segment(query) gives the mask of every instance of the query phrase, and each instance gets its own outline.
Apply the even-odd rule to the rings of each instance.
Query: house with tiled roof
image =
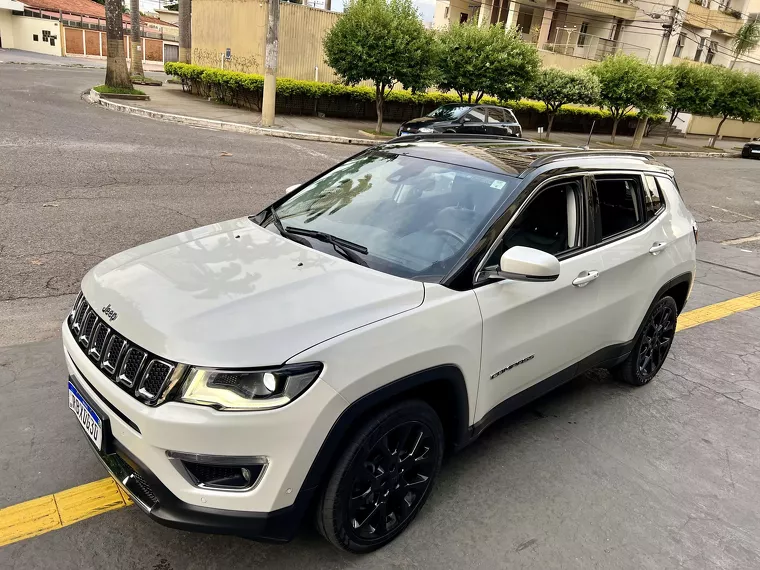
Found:
[[[0,47],[19,49],[52,55],[103,58],[107,57],[107,46],[105,30],[105,9],[103,5],[91,0],[0,0]],[[140,22],[142,41],[141,52],[145,62],[177,61],[178,56],[178,25],[147,15],[141,15]],[[122,15],[125,33],[125,53],[130,54],[128,40],[131,24],[129,13]]]

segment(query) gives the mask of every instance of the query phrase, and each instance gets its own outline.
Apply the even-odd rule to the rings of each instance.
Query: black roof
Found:
[[[386,152],[454,164],[510,176],[521,177],[544,166],[548,170],[554,168],[597,168],[630,169],[669,172],[671,170],[658,162],[649,153],[620,150],[589,150],[579,147],[567,147],[519,138],[498,136],[433,133],[422,135],[409,135],[395,138],[374,148]]]

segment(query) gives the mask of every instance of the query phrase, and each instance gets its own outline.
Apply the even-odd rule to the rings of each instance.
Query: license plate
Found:
[[[98,416],[90,405],[86,401],[73,384],[70,381],[68,385],[69,395],[69,407],[74,413],[88,436],[96,446],[99,451],[102,447],[102,421]]]

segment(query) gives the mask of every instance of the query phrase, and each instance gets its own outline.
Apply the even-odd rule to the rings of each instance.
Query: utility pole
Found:
[[[278,33],[280,13],[279,0],[268,0],[268,15],[265,56],[265,71],[264,86],[262,106],[262,126],[269,127],[274,126],[275,118],[276,82],[278,53]]]
[[[191,19],[191,0],[179,0],[179,4],[178,8],[179,14],[179,61],[187,64],[191,63],[191,46],[192,42],[191,35],[191,28],[192,24]]]
[[[670,8],[667,22],[662,24],[663,30],[663,34],[658,52],[656,63],[657,66],[662,65],[667,51],[667,45],[676,25],[676,17],[678,13],[678,6],[675,5]]]

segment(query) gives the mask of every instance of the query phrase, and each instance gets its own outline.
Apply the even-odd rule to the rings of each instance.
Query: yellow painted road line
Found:
[[[696,309],[683,313],[679,316],[676,331],[684,330],[709,322],[721,319],[732,315],[741,312],[755,308],[760,307],[760,291]]]
[[[26,502],[0,509],[0,547],[45,533],[99,514],[126,506],[125,498],[113,478],[107,478]]]
[[[128,496],[112,478],[108,478],[8,507],[0,510],[0,547],[55,530],[99,514],[124,507],[133,504]],[[746,310],[760,307],[760,291],[683,313],[679,317],[677,331],[688,329],[709,322],[715,321]]]

